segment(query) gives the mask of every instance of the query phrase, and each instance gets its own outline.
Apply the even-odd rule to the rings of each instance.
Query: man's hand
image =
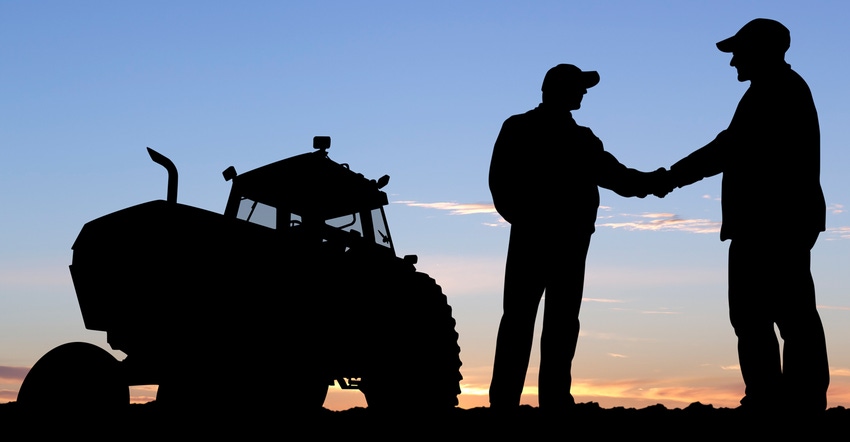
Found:
[[[675,188],[670,172],[663,167],[662,167],[650,173],[650,188],[653,195],[659,198],[663,198]]]

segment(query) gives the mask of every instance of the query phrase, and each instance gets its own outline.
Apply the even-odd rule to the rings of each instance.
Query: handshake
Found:
[[[649,194],[651,194],[659,198],[663,198],[677,187],[674,180],[671,172],[663,167],[662,167],[652,172],[645,172],[644,171],[640,188],[642,188],[642,192],[635,195],[642,198]]]

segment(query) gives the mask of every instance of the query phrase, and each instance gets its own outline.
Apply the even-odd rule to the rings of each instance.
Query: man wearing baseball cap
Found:
[[[722,222],[720,240],[730,240],[728,263],[728,295],[730,320],[738,340],[739,363],[746,389],[741,404],[741,410],[762,413],[787,410],[820,413],[825,410],[829,373],[824,330],[816,306],[815,289],[811,271],[811,251],[820,232],[825,230],[825,202],[820,183],[820,137],[817,111],[808,85],[784,60],[790,44],[790,34],[787,28],[775,20],[759,18],[746,23],[735,35],[715,44],[721,51],[733,54],[730,65],[736,68],[739,82],[750,81],[750,86],[741,99],[729,125],[711,142],[682,159],[670,168],[668,185],[662,193],[722,173]],[[775,324],[784,342],[782,354],[774,329]]]
[[[647,173],[627,168],[603,148],[603,144],[588,127],[578,126],[571,113],[579,108],[588,89],[598,84],[600,77],[596,71],[583,71],[571,64],[558,64],[546,73],[542,86],[542,102],[531,111],[509,117],[503,124],[494,146],[490,167],[489,184],[496,210],[511,226],[505,271],[503,310],[498,332],[490,395],[491,408],[510,411],[518,407],[528,367],[538,306],[545,291],[538,390],[539,407],[543,410],[557,412],[571,408],[575,403],[570,391],[570,372],[579,333],[579,311],[582,297],[586,257],[600,202],[599,185],[625,196],[644,197],[660,186],[658,171]]]

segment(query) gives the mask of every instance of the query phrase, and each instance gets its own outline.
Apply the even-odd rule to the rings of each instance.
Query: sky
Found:
[[[148,157],[145,147],[152,147],[175,162],[180,174],[178,202],[222,213],[229,189],[220,172],[231,165],[241,172],[311,149],[313,135],[331,136],[330,157],[373,179],[389,174],[387,215],[398,254],[419,256],[417,268],[437,280],[452,307],[461,349],[461,408],[486,406],[501,304],[503,270],[510,226],[495,213],[487,183],[490,154],[503,120],[537,106],[544,73],[555,64],[568,63],[599,72],[602,81],[588,92],[574,119],[593,130],[611,153],[627,166],[646,171],[668,166],[706,143],[727,126],[748,83],[738,82],[729,57],[714,46],[754,17],[778,19],[792,31],[786,60],[807,80],[819,111],[822,140],[821,182],[827,199],[827,228],[812,251],[812,270],[828,345],[831,375],[828,405],[850,407],[850,259],[849,125],[850,7],[844,1],[551,1],[305,2],[149,1],[141,2],[0,0],[0,272],[0,403],[14,401],[26,371],[48,350],[71,340],[94,343],[121,359],[127,355],[109,348],[104,333],[84,328],[68,268],[72,244],[84,223],[119,209],[166,196],[166,173]],[[726,302],[727,242],[719,241],[721,177],[716,175],[660,198],[628,199],[601,188],[601,204],[588,258],[579,343],[572,371],[575,400],[608,407],[685,406],[694,402],[734,408],[744,393]],[[366,405],[361,393],[331,387],[325,407],[336,410]],[[536,407],[537,334],[522,401]],[[765,225],[784,222],[787,208],[764,206],[761,211]],[[133,402],[146,402],[155,398],[155,385],[130,389]],[[399,386],[399,402],[415,401],[419,384]],[[222,401],[239,388],[238,378],[221,380]],[[554,203],[569,217],[568,194]],[[68,400],[81,393],[69,384]],[[582,165],[563,163],[564,173]]]

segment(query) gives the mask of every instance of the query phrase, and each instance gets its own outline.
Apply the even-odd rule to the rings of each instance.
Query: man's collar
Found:
[[[549,120],[563,122],[575,122],[575,121],[572,115],[572,111],[563,111],[544,106],[544,104],[540,103],[535,110],[541,114],[546,120]]]

